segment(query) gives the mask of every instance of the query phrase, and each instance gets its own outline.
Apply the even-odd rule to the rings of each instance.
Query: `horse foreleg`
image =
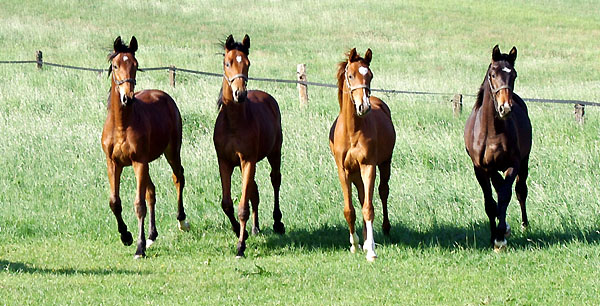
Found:
[[[246,244],[245,242],[248,236],[246,229],[247,221],[249,217],[249,198],[251,194],[252,190],[252,184],[254,181],[256,162],[254,161],[248,161],[242,160],[240,165],[242,174],[242,190],[240,202],[238,208],[238,217],[240,224],[239,235],[237,247],[237,251],[236,258],[240,258],[244,256],[244,252],[246,248]]]
[[[474,167],[474,170],[476,177],[484,195],[485,209],[487,215],[490,223],[491,241],[492,245],[494,243],[496,236],[496,218],[498,210],[498,206],[496,202],[493,198],[491,186],[490,182],[490,178],[486,172],[480,168]]]
[[[137,245],[137,249],[135,254],[135,258],[145,257],[146,243],[144,227],[144,220],[146,216],[147,210],[145,200],[145,195],[149,180],[150,182],[148,164],[144,163],[134,162],[132,166],[133,166],[137,181],[137,189],[135,201],[134,206],[138,221],[138,227],[139,233]]]
[[[273,217],[274,221],[273,228],[274,232],[280,234],[285,234],[285,229],[284,225],[282,222],[282,214],[280,208],[279,194],[280,190],[281,180],[281,174],[280,170],[281,164],[281,152],[275,152],[267,157],[268,161],[271,166],[271,170],[270,177],[274,192],[274,200]]]
[[[380,173],[380,184],[378,188],[379,194],[382,202],[383,216],[382,230],[385,235],[389,235],[391,227],[388,215],[388,210],[387,206],[389,194],[389,181],[391,173],[391,160],[381,164],[378,166]]]
[[[362,205],[364,202],[364,198],[365,194],[364,189],[364,185],[362,181],[362,177],[358,174],[357,174],[352,177],[352,182],[356,188],[357,192],[358,202]],[[362,232],[363,237],[363,241],[366,241],[367,239],[366,223],[364,219],[363,220],[363,228]]]
[[[373,231],[374,209],[372,201],[373,199],[375,177],[376,175],[374,165],[361,165],[361,175],[363,182],[365,194],[364,201],[362,204],[362,212],[366,230],[366,237],[363,248],[367,253],[366,256],[367,260],[372,261],[376,259],[374,236]]]
[[[503,247],[506,243],[506,239],[504,239],[510,235],[510,228],[506,222],[506,213],[510,200],[512,196],[512,186],[516,178],[519,168],[517,164],[517,166],[508,168],[505,172],[503,184],[498,184],[499,186],[495,186],[498,199],[498,214],[497,241],[494,242],[497,247]]]
[[[356,220],[355,210],[352,204],[351,194],[351,190],[350,181],[348,176],[340,163],[338,163],[338,176],[341,184],[344,200],[344,215],[349,227],[350,235],[350,244],[351,242],[350,252],[355,253],[357,248],[359,248],[359,240],[358,236],[355,231],[355,218]]]
[[[127,246],[131,245],[133,241],[132,235],[127,229],[127,227],[123,220],[122,215],[122,207],[121,200],[119,195],[120,183],[120,178],[122,171],[122,167],[118,165],[114,162],[111,159],[107,158],[107,165],[108,175],[110,187],[110,195],[109,204],[112,211],[116,218],[118,226],[118,231],[120,234],[120,238],[123,244]]]
[[[233,167],[227,162],[225,160],[219,159],[219,168],[222,190],[222,196],[221,203],[222,209],[225,214],[228,218],[232,226],[232,229],[236,236],[239,236],[239,230],[240,226],[234,215],[233,202],[231,196],[231,176],[233,171]]]
[[[147,205],[149,210],[150,217],[149,228],[149,234],[148,239],[146,242],[146,248],[149,248],[153,244],[156,239],[158,235],[155,222],[155,205],[156,201],[155,192],[155,186],[149,176],[148,178],[148,184],[146,190],[145,196]]]

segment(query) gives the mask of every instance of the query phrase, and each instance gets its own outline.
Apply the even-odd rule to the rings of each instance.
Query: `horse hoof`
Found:
[[[184,220],[178,222],[178,226],[179,230],[186,232],[190,230],[190,226],[188,222]]]
[[[511,229],[510,225],[507,224],[506,232],[505,232],[504,236],[505,238],[509,238],[511,235]]]
[[[136,254],[135,256],[134,254],[134,259],[140,259],[145,257],[145,254],[141,254],[140,256],[140,254]]]
[[[368,250],[366,257],[367,261],[372,262],[374,262],[377,257],[376,253],[374,251],[370,250],[369,252]]]
[[[499,253],[506,249],[507,243],[506,239],[502,241],[500,241],[494,240],[494,252]]]
[[[521,230],[524,232],[526,232],[528,230],[529,226],[528,224],[523,224],[522,222],[521,226]]]
[[[153,245],[155,241],[150,239],[147,239],[146,242],[146,248],[148,248],[152,245]]]
[[[277,222],[279,223],[274,223],[273,228],[274,232],[276,232],[278,234],[285,234],[285,227],[283,223],[281,222]]]
[[[260,233],[260,229],[257,227],[253,227],[252,230],[252,234],[254,235],[258,235]]]
[[[244,256],[237,255],[236,254],[235,259],[242,259],[243,257]]]
[[[356,253],[356,248],[353,244],[350,248],[350,252],[353,254]],[[360,249],[360,244],[359,247]]]
[[[121,240],[124,245],[127,246],[131,245],[133,242],[133,238],[131,233],[130,232],[126,232],[126,233],[121,235]]]

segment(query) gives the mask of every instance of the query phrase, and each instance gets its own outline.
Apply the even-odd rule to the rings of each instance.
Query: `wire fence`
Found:
[[[0,64],[29,64],[36,63],[39,69],[44,65],[67,69],[96,72],[101,73],[108,72],[108,69],[92,68],[53,63],[39,59],[37,60],[11,61],[0,61]],[[318,82],[314,82],[297,80],[289,80],[272,78],[248,77],[249,80],[264,82],[291,84],[298,84],[306,86],[313,86],[331,88],[337,88],[337,85]],[[213,77],[223,77],[223,73],[217,73],[174,67],[176,66],[164,66],[162,67],[154,67],[139,69],[140,72],[161,71],[179,71],[192,74]],[[588,106],[600,106],[600,102],[595,102],[579,100],[536,98],[523,98],[524,101],[538,103],[571,104],[578,104]],[[426,95],[445,96],[452,96],[456,93],[440,92],[416,91],[393,89],[380,89],[374,88],[370,91],[392,94]],[[470,94],[462,94],[463,96],[476,97],[476,95]],[[41,58],[41,52],[39,52],[39,58]]]

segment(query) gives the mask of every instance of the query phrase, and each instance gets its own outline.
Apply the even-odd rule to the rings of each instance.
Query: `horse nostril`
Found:
[[[499,113],[503,114],[505,109],[503,105],[500,105],[499,108]]]

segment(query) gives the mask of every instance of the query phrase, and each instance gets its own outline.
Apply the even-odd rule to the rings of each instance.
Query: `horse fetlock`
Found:
[[[505,249],[506,249],[507,244],[507,240],[505,239],[501,241],[499,241],[495,239],[494,242],[494,250],[497,254]]]
[[[155,241],[151,239],[147,239],[146,242],[146,247],[147,249],[151,247],[154,243]]]
[[[357,234],[355,233],[351,233],[350,236],[350,241],[351,245],[350,249],[351,253],[355,253],[357,247],[360,248],[359,242],[359,238]]]
[[[378,257],[377,256],[374,250],[368,250],[366,256],[367,261],[371,262],[376,261],[374,260]]]
[[[511,235],[511,228],[509,224],[506,224],[506,229],[504,235],[505,238],[509,238]]]
[[[239,241],[237,245],[237,250],[236,257],[237,259],[242,258],[245,256],[244,254],[246,247],[246,245],[245,241]]]
[[[260,228],[257,226],[253,226],[252,229],[252,234],[254,235],[258,235],[260,232]]]
[[[188,222],[185,220],[181,220],[179,221],[178,222],[178,229],[182,231],[186,232],[190,230],[190,226]]]

